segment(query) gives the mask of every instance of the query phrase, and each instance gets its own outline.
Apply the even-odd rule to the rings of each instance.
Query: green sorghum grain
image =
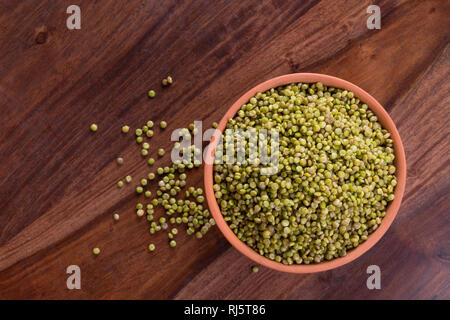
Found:
[[[165,153],[165,150],[161,148],[159,150],[158,148],[157,154],[158,152],[158,156],[162,157]]]
[[[98,255],[100,253],[100,249],[96,247],[95,249],[94,247],[92,251],[94,255]]]
[[[259,271],[259,267],[257,266],[252,266],[251,270],[252,268],[252,272],[257,273]]]
[[[94,123],[90,125],[90,129],[92,132],[96,132],[98,129],[98,125]]]
[[[118,221],[120,217],[119,214],[115,213],[114,215],[113,213],[113,219],[117,221]]]
[[[170,247],[175,247],[176,245],[176,241],[175,240],[171,240],[169,243]]]
[[[130,129],[130,127],[126,125],[122,126],[122,132],[124,133],[128,133]]]
[[[161,121],[160,124],[160,128],[164,129],[168,126],[167,125],[166,121]]]
[[[150,90],[148,91],[148,95],[150,98],[154,98],[156,94],[154,90]]]
[[[155,163],[155,159],[153,158],[149,158],[148,160],[148,164],[151,165],[153,165]]]
[[[156,247],[152,242],[151,245],[150,243],[148,247],[149,251],[154,251]]]
[[[327,87],[321,83],[311,84],[299,83],[271,89],[257,94],[241,107],[236,116],[228,121],[226,128],[247,130],[251,128],[274,129],[279,132],[278,170],[271,175],[262,175],[260,166],[246,162],[239,164],[220,164],[217,160],[214,166],[214,192],[225,221],[240,240],[265,257],[284,264],[310,264],[345,256],[347,252],[365,241],[370,234],[377,229],[386,213],[387,206],[394,198],[394,188],[397,182],[395,174],[393,142],[388,131],[383,128],[371,110],[352,93],[342,89]],[[216,152],[216,160],[226,157],[224,153]],[[198,190],[187,190],[195,197],[199,197]],[[190,222],[193,226],[199,223],[197,218]],[[247,155],[249,146],[245,145]]]
[[[128,174],[125,178],[125,180],[128,184],[129,183],[132,181],[132,177],[129,175]]]
[[[139,187],[136,187],[136,191],[139,195],[140,194],[143,192],[143,188],[141,186],[137,186]]]
[[[121,180],[117,182],[117,185],[119,188],[123,187],[123,180],[122,182]]]
[[[147,190],[147,192],[146,190],[144,194],[146,198],[150,198],[152,193],[150,192],[152,191]]]
[[[148,179],[151,180],[155,179],[155,174],[153,173],[149,173],[148,175]]]

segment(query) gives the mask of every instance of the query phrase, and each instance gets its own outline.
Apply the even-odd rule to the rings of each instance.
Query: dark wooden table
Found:
[[[450,174],[449,149],[450,3],[444,0],[412,1],[281,1],[77,1],[81,8],[81,30],[68,30],[66,9],[73,1],[16,1],[0,3],[0,298],[62,299],[141,299],[319,299],[348,298],[376,299],[387,298],[450,299]],[[131,135],[120,134],[120,127],[125,123],[135,128],[150,119],[169,122],[167,131],[156,130],[152,143],[152,155],[158,146],[170,149],[170,132],[195,120],[203,120],[206,126],[219,120],[236,98],[253,86],[271,77],[294,72],[317,72],[341,77],[358,85],[376,97],[387,110],[399,129],[406,151],[408,170],[406,191],[401,209],[389,231],[375,247],[354,262],[332,271],[308,275],[285,274],[262,268],[258,274],[251,273],[252,262],[232,248],[216,227],[201,241],[182,233],[177,237],[178,247],[169,249],[165,233],[149,236],[147,222],[136,216],[134,206],[138,200],[132,187],[116,188],[116,182],[127,174],[141,178],[150,171]],[[381,30],[368,30],[366,8],[372,3],[381,6]],[[70,265],[81,266],[82,290],[68,290],[66,268]],[[381,267],[381,290],[368,290],[366,268],[373,263]],[[189,185],[202,185],[202,169],[196,169],[189,176]],[[173,75],[175,85],[162,90],[160,82],[166,75]],[[152,87],[158,96],[151,101],[145,94]],[[93,121],[99,124],[99,130],[94,134],[88,128]],[[152,241],[158,246],[154,253],[148,253],[147,246]],[[103,251],[96,258],[92,253],[92,248],[98,246]],[[120,154],[126,163],[120,167],[114,161]],[[120,222],[113,222],[112,212],[120,212]],[[168,154],[157,163],[167,165],[170,161]]]

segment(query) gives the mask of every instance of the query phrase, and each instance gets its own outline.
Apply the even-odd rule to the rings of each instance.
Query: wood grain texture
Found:
[[[450,165],[449,148],[450,94],[449,2],[444,0],[414,1],[407,0],[381,1],[229,1],[78,1],[82,11],[82,29],[71,31],[66,28],[66,10],[71,1],[2,1],[0,10],[0,298],[51,299],[198,299],[378,299],[385,298],[450,299]],[[293,72],[319,72],[341,77],[358,85],[376,97],[388,111],[399,129],[407,155],[408,173],[405,197],[397,218],[383,239],[367,253],[355,261],[338,269],[313,275],[290,275],[264,269],[255,275],[250,272],[251,261],[241,255],[214,228],[202,241],[180,234],[177,249],[168,249],[165,233],[150,237],[147,224],[133,213],[137,200],[133,187],[118,189],[114,184],[128,173],[137,179],[149,172],[131,135],[122,135],[119,128],[125,123],[135,128],[150,119],[169,122],[167,131],[156,130],[151,143],[153,156],[158,147],[170,148],[170,131],[201,119],[206,125],[219,120],[235,99],[254,85],[272,77]],[[369,291],[366,286],[366,267],[373,263],[382,269],[382,290]],[[82,269],[82,290],[67,290],[65,268],[74,263]],[[382,15],[382,30],[368,30],[366,9],[369,4],[379,4]],[[202,185],[202,169],[196,169],[189,176],[189,185]],[[176,83],[166,90],[160,87],[160,79],[171,74]],[[149,101],[145,91],[156,87],[157,97]],[[158,246],[154,254],[149,254],[146,248],[150,240]],[[91,122],[99,123],[99,131],[93,135],[88,129]],[[91,250],[96,245],[103,250],[97,258],[92,255]],[[120,154],[126,163],[119,168],[114,160]],[[116,211],[122,215],[119,222],[113,222],[111,215]],[[168,153],[158,164],[167,165],[170,161]]]

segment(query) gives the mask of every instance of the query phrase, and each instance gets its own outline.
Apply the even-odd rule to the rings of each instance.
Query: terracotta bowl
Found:
[[[211,140],[207,154],[204,175],[205,191],[209,207],[218,227],[230,243],[239,251],[255,262],[269,268],[284,272],[297,273],[311,273],[334,269],[354,260],[363,254],[376,244],[386,232],[392,223],[399,209],[404,192],[406,176],[406,163],[404,149],[398,132],[394,123],[386,111],[374,97],[354,84],[338,78],[322,74],[306,73],[297,73],[280,76],[266,81],[249,90],[232,105],[221,120],[215,134]],[[213,170],[212,159],[221,135],[226,126],[228,119],[233,118],[242,105],[258,92],[263,92],[271,88],[299,82],[308,83],[321,82],[325,85],[352,91],[360,100],[367,104],[384,128],[390,132],[394,145],[396,172],[398,183],[394,191],[395,198],[388,206],[386,214],[378,228],[368,236],[367,240],[354,249],[348,251],[346,256],[315,264],[303,265],[286,265],[269,259],[261,255],[249,247],[234,234],[224,219],[215,198],[213,188]]]

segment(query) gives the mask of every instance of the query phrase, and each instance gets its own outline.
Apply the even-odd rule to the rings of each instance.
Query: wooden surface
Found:
[[[10,1],[0,3],[0,298],[101,299],[132,298],[159,299],[274,299],[387,298],[450,299],[450,228],[449,95],[450,89],[449,2],[444,0],[414,1],[281,1],[78,1],[82,12],[82,29],[70,31],[66,27],[66,9],[73,1]],[[237,252],[215,228],[202,241],[180,233],[176,249],[169,249],[164,233],[149,237],[147,221],[137,218],[134,209],[137,199],[132,187],[118,189],[114,184],[128,173],[137,179],[150,172],[131,136],[119,134],[122,123],[135,128],[149,119],[169,121],[166,132],[156,131],[151,143],[153,155],[158,145],[169,150],[170,131],[196,120],[203,120],[206,126],[218,121],[235,99],[254,85],[272,77],[293,72],[314,72],[330,74],[353,82],[373,95],[388,111],[398,128],[406,150],[408,173],[406,191],[401,209],[391,228],[377,245],[357,260],[336,270],[310,275],[284,274],[262,268],[258,274],[251,274],[252,262]],[[73,264],[81,267],[82,290],[66,289],[66,267]],[[368,291],[366,268],[372,264],[380,265],[383,289]],[[382,13],[381,30],[368,30],[366,7],[378,3]],[[189,174],[189,185],[202,185],[202,169]],[[173,87],[162,90],[159,81],[170,73],[176,81]],[[158,97],[149,101],[145,91],[154,87]],[[146,248],[152,240],[158,249],[151,255]],[[118,168],[114,159],[121,154],[126,163]],[[98,123],[99,131],[94,134],[88,130],[92,122]],[[90,252],[95,245],[103,250],[97,258]],[[116,224],[110,216],[116,211],[122,215]],[[168,152],[159,164],[170,164]]]

